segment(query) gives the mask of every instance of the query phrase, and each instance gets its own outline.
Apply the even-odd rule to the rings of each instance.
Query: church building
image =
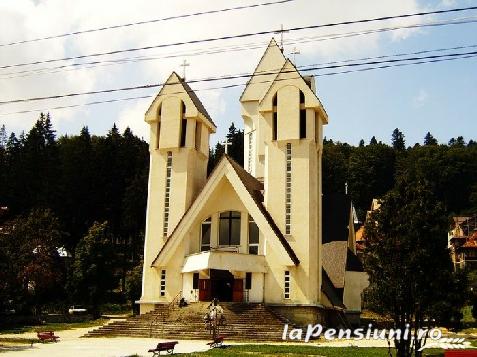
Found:
[[[346,280],[330,276],[324,268],[323,230],[322,175],[323,126],[328,123],[328,116],[316,93],[314,77],[301,75],[272,38],[240,98],[241,112],[244,124],[244,168],[226,154],[207,178],[207,168],[210,135],[216,132],[216,126],[199,99],[183,79],[173,72],[146,112],[145,121],[150,125],[150,163],[142,293],[139,301],[141,314],[151,311],[156,305],[168,303],[182,297],[188,302],[209,301],[214,298],[224,301],[259,303],[280,307],[307,307],[359,312],[362,292],[367,285],[367,277],[355,255],[354,239],[339,255],[349,262],[334,259],[332,265],[343,265],[343,277],[348,267],[358,274],[348,274]],[[344,228],[351,233],[348,210],[344,215]],[[352,300],[352,308],[344,303]],[[344,285],[349,283],[348,292]]]

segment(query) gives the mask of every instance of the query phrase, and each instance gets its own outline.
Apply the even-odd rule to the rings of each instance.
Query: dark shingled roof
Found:
[[[190,87],[184,79],[178,76],[184,88],[189,95],[192,101],[200,113],[202,113],[215,127],[216,125],[215,124],[208,113],[203,104],[197,96],[196,94]]]
[[[342,290],[335,288],[325,269],[322,269],[322,290],[323,292],[334,306],[336,307],[345,308],[345,306],[342,301]]]
[[[348,241],[349,227],[348,229],[351,206],[351,200],[348,195],[342,194],[324,194],[322,203],[323,211],[322,222],[323,226],[322,241],[323,244],[335,241]]]

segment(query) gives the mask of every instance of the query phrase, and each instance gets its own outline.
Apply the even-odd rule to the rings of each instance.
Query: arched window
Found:
[[[277,94],[275,94],[272,100],[273,113],[272,126],[272,140],[277,140],[277,124],[278,118],[277,105],[278,103]]]
[[[306,117],[305,98],[304,92],[300,91],[300,139],[306,138],[306,128],[307,124]]]
[[[180,143],[180,147],[184,147],[186,142],[187,123],[186,114],[186,107],[184,102],[182,100],[181,103],[181,130]]]
[[[208,218],[202,222],[201,227],[201,231],[200,235],[201,239],[201,251],[209,251],[210,249],[211,228],[211,219],[210,217]]]
[[[237,211],[229,211],[220,213],[219,232],[219,246],[240,246],[240,237],[241,217],[241,213]]]

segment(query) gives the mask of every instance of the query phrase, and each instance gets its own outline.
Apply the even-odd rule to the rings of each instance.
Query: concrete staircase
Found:
[[[203,318],[207,309],[208,303],[194,303],[182,308],[165,305],[158,306],[155,310],[143,315],[137,316],[121,321],[116,321],[89,332],[83,337],[109,337],[113,336],[136,337],[150,337],[164,339],[196,339],[207,340],[211,339],[211,334],[204,323]],[[229,340],[244,341],[281,341],[284,324],[288,322],[268,308],[262,304],[226,303],[221,303],[226,320],[225,325],[219,328],[219,334]]]

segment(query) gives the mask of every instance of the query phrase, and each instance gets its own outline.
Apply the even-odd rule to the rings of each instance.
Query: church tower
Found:
[[[308,304],[320,303],[321,275],[322,210],[321,206],[322,188],[321,176],[322,136],[323,124],[327,123],[328,117],[315,92],[315,85],[313,77],[302,77],[290,60],[284,57],[276,42],[272,40],[241,97],[242,113],[245,125],[244,161],[246,170],[264,183],[264,205],[300,260],[300,265],[290,271],[293,280],[300,283],[297,299]]]
[[[190,206],[206,182],[209,151],[209,138],[211,133],[215,133],[216,127],[201,102],[185,81],[174,72],[170,76],[150,106],[145,115],[145,121],[150,125],[150,163],[144,256],[144,262],[141,313],[150,306],[163,300],[172,299],[167,292],[175,290],[174,281],[181,282],[180,273],[176,273],[178,277],[168,276],[168,289],[161,285],[165,278],[165,271],[160,271],[150,266],[179,221]]]

